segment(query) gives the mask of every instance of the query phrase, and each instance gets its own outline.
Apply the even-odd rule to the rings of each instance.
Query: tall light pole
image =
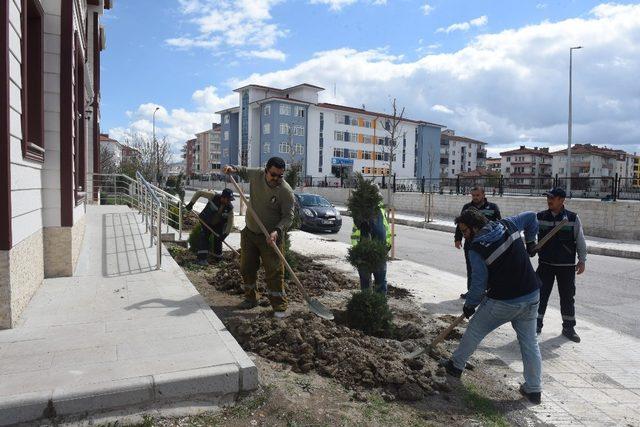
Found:
[[[154,111],[152,116],[153,130],[153,141],[156,160],[156,182],[158,185],[160,184],[159,179],[160,175],[159,158],[159,149],[156,138],[155,133],[155,116],[156,112],[161,108],[157,107],[156,107]]]
[[[567,181],[567,185],[566,192],[569,197],[571,197],[571,156],[572,134],[572,56],[573,50],[581,49],[583,46],[570,47],[569,81],[569,102],[568,125],[568,138],[567,161],[567,169],[566,173]]]

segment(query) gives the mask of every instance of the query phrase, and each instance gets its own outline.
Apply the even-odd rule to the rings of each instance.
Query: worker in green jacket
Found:
[[[357,245],[362,239],[367,238],[381,241],[386,243],[387,250],[391,250],[391,242],[392,236],[383,203],[380,203],[374,218],[353,226],[351,237],[351,242],[353,246]],[[371,272],[365,270],[361,268],[358,270],[360,281],[361,290],[370,289],[371,275],[373,273],[376,286],[376,291],[386,295],[387,291],[386,270],[386,260],[377,271]]]
[[[293,190],[283,178],[286,165],[283,159],[279,157],[273,157],[268,160],[265,169],[232,166],[226,165],[222,171],[227,174],[236,174],[250,183],[250,197],[249,204],[269,233],[269,237],[265,239],[260,227],[252,215],[246,215],[246,226],[241,233],[241,263],[240,268],[245,290],[245,300],[240,307],[247,309],[257,306],[260,295],[256,285],[258,270],[262,261],[265,272],[265,278],[268,290],[268,297],[276,318],[283,318],[287,316],[287,301],[284,283],[284,265],[271,244],[275,243],[284,254],[284,234],[291,225],[294,217],[294,197]]]

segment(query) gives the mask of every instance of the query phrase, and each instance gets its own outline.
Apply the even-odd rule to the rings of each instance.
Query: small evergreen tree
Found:
[[[347,202],[347,205],[355,224],[357,225],[375,218],[379,205],[382,201],[382,197],[377,186],[370,180],[365,179],[360,173],[355,173],[355,186]]]
[[[369,290],[364,290],[354,294],[347,306],[346,316],[346,320],[349,327],[363,331],[365,334],[383,337],[388,337],[392,336],[393,330],[393,315],[388,305],[387,299],[383,294]]]

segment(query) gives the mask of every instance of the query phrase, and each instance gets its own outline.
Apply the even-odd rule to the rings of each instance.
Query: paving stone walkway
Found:
[[[543,360],[543,404],[529,407],[541,422],[561,426],[567,425],[602,426],[640,426],[640,340],[617,332],[607,325],[597,325],[578,319],[577,331],[583,340],[577,345],[560,335],[562,322],[559,311],[549,306],[545,318],[545,327],[539,339]],[[463,302],[459,298],[459,294],[466,289],[466,278],[409,261],[400,260],[388,263],[387,278],[393,285],[410,290],[418,301],[431,312],[458,315],[461,311]],[[484,341],[475,355],[489,363],[506,365],[514,371],[514,375],[509,376],[510,386],[517,388],[521,380],[522,364],[515,332],[508,324],[491,333]],[[294,250],[357,277],[356,273],[345,260],[348,244],[327,240],[331,238],[296,231],[292,233],[292,246]]]
[[[84,240],[74,277],[46,279],[31,301],[14,330],[0,330],[0,425],[34,420],[54,414],[60,416],[135,407],[160,407],[182,401],[216,403],[232,401],[239,392],[255,389],[258,382],[257,369],[164,248],[162,252],[162,270],[156,270],[156,247],[151,247],[139,215],[124,206],[88,206]]]

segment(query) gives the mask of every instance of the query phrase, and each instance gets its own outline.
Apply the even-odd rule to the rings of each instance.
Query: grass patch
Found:
[[[464,383],[464,400],[467,406],[471,409],[484,425],[495,427],[508,427],[510,424],[506,418],[496,409],[491,400],[482,395],[481,391],[472,383]]]

